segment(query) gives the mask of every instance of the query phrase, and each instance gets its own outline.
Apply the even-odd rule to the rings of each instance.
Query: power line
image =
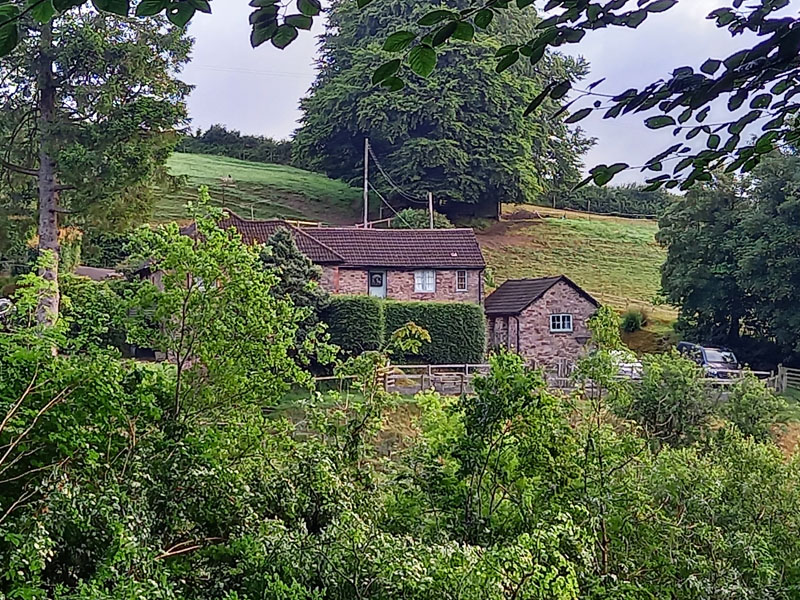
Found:
[[[427,200],[421,200],[406,192],[396,184],[388,174],[376,156],[371,146],[369,146],[369,154],[375,163],[381,173],[393,189],[395,191],[401,196],[407,200],[414,203],[427,205]]]
[[[382,195],[375,187],[371,182],[368,182],[369,187],[375,192],[383,203],[393,212],[395,216],[403,222],[407,227],[412,228],[412,227],[391,205]]]

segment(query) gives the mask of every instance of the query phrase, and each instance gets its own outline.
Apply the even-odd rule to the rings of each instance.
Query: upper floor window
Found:
[[[571,314],[554,314],[550,316],[550,332],[573,332],[573,319]]]
[[[456,291],[463,292],[468,290],[468,272],[465,270],[458,270],[456,273]]]
[[[422,270],[414,272],[415,293],[433,293],[436,289],[436,272],[433,270]]]

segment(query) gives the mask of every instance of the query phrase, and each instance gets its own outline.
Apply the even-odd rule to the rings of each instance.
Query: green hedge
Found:
[[[482,308],[476,304],[449,302],[407,302],[387,301],[385,308],[385,328],[386,336],[411,321],[424,328],[430,333],[433,342],[424,344],[420,354],[402,358],[403,362],[409,362],[423,364],[442,364],[483,363],[485,351],[485,321]],[[395,357],[394,361],[399,362],[401,357]]]
[[[376,298],[368,296],[332,296],[329,305],[321,314],[322,321],[328,324],[331,341],[344,350],[356,354],[367,351],[380,349],[383,344],[385,327],[383,302]]]

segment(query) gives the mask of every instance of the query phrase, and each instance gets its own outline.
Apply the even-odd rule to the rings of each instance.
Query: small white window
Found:
[[[435,292],[436,286],[436,272],[433,270],[422,270],[414,272],[415,290],[416,293],[431,293]]]
[[[457,273],[456,291],[463,292],[468,290],[468,272],[465,270],[458,270]]]
[[[573,320],[571,314],[554,314],[550,316],[550,332],[573,332]]]

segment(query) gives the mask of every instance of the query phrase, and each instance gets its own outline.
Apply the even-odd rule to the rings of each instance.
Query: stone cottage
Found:
[[[483,299],[483,274],[485,263],[476,237],[472,229],[368,229],[353,227],[302,227],[285,220],[246,220],[229,211],[227,217],[219,225],[224,228],[235,228],[246,243],[263,244],[280,228],[286,228],[291,234],[299,250],[323,269],[322,286],[333,294],[367,294],[378,297],[400,300],[464,301],[481,304]],[[188,235],[194,234],[191,226],[183,231]]]
[[[555,366],[561,358],[572,363],[580,354],[591,337],[586,323],[600,305],[595,299],[571,280],[562,275],[557,277],[508,280],[485,299],[485,311],[488,322],[488,340],[490,348],[506,348],[517,352],[532,363],[544,366]]]

